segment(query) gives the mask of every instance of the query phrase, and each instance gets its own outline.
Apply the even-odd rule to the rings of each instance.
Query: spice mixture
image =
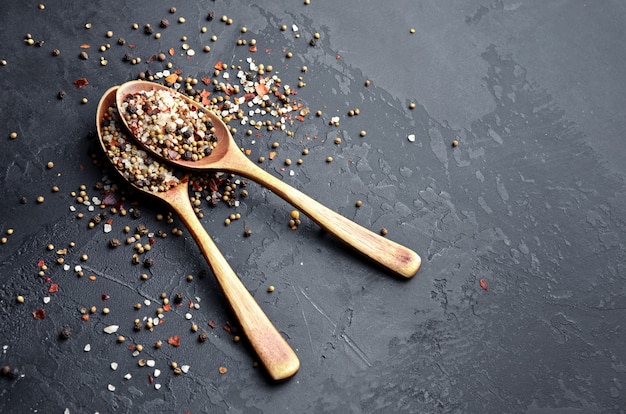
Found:
[[[173,92],[161,90],[143,92],[129,95],[125,98],[120,110],[134,136],[154,151],[168,159],[175,160],[196,161],[210,155],[213,149],[217,144],[217,138],[214,134],[214,127],[203,107],[188,104],[186,100],[180,98]]]
[[[143,190],[153,192],[162,192],[166,191],[179,183],[179,179],[171,168],[153,159],[144,151],[138,148],[132,141],[127,138],[121,128],[122,124],[116,108],[113,104],[109,109],[101,123],[102,133],[102,141],[105,147],[107,156],[119,172],[133,185]]]

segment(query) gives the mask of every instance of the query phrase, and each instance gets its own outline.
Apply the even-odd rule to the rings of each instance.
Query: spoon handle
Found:
[[[394,273],[405,278],[410,278],[415,275],[421,264],[421,259],[419,255],[410,249],[371,231],[337,213],[262,169],[251,162],[247,162],[244,168],[233,165],[233,172],[246,177],[266,187],[304,213],[321,227],[348,245],[372,260]]]
[[[282,380],[291,377],[298,371],[300,363],[296,354],[278,331],[234,272],[196,216],[186,193],[178,191],[171,194],[168,198],[170,204],[191,233],[212,270],[245,334],[270,376],[275,380]]]

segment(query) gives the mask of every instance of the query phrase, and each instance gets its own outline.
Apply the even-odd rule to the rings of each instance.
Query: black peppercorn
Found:
[[[139,209],[135,208],[131,211],[131,216],[136,219],[141,217],[141,211]]]
[[[146,24],[144,27],[144,33],[149,35],[153,33],[153,30],[150,24]]]
[[[174,303],[177,304],[181,304],[183,301],[183,294],[179,292],[175,294],[174,299]]]
[[[200,342],[204,342],[208,339],[208,335],[204,332],[202,332],[200,333],[198,338]]]
[[[63,327],[59,335],[60,339],[67,339],[70,337],[72,333],[70,327]]]
[[[309,41],[310,46],[316,46],[316,38],[315,40],[314,38]]]
[[[163,28],[165,28],[169,26],[169,21],[166,19],[162,19],[160,23],[160,26]]]
[[[110,238],[109,245],[112,249],[113,248],[117,247],[121,245],[121,241],[120,240],[116,238],[112,238],[111,240]]]
[[[153,266],[154,264],[154,259],[152,258],[146,258],[143,263],[144,265],[144,267],[149,268]]]
[[[215,12],[214,11],[210,11],[212,12],[209,12],[207,16],[207,20],[209,21],[213,20],[215,16]]]
[[[26,204],[27,202],[27,198],[25,197],[21,197],[19,201],[21,205],[22,204]]]

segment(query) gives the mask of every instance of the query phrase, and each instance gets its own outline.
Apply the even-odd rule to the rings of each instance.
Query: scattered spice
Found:
[[[45,313],[45,309],[41,308],[34,311],[32,312],[33,318],[37,320],[41,320],[45,319],[46,314]]]
[[[176,347],[180,346],[180,336],[176,335],[177,336],[172,336],[168,338],[168,344],[172,345],[172,346]]]
[[[489,289],[488,284],[485,279],[480,279],[479,282],[480,287],[486,291],[490,290]]]

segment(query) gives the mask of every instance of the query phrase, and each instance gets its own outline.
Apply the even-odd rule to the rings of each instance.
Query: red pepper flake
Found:
[[[165,81],[171,84],[175,83],[178,78],[178,75],[175,73],[173,73],[165,78]]]
[[[163,305],[163,309],[165,312],[169,312],[171,309],[171,305],[167,304],[165,304]]]
[[[151,63],[157,60],[158,59],[156,55],[152,55],[146,62],[147,63]]]
[[[211,78],[207,76],[203,77],[202,76],[201,80],[205,85],[209,85],[211,82]]]
[[[299,115],[295,117],[298,121],[303,122],[305,121],[305,118],[303,116]]]
[[[216,327],[216,322],[213,320],[209,320],[208,322],[208,326],[212,328],[213,329],[217,328]]]
[[[73,84],[79,89],[89,84],[88,80],[85,78],[80,78],[75,80],[74,80]]]
[[[136,48],[135,47],[135,45],[133,44],[129,44],[129,48],[132,49]]]
[[[486,291],[488,291],[488,284],[484,279],[480,279],[479,281],[480,287]]]
[[[168,344],[173,345],[171,346],[178,347],[180,344],[180,337],[177,335],[176,335],[168,338]]]
[[[104,302],[105,301],[110,299],[110,295],[103,293],[102,293],[101,298]]]
[[[89,314],[83,314],[81,317],[82,320],[84,321],[88,321],[89,319]]]
[[[262,97],[262,96],[266,95],[269,91],[269,89],[264,83],[260,83],[255,86],[255,90],[258,95]]]
[[[175,52],[175,49],[174,48],[170,48],[168,52],[169,52],[170,56],[174,56]]]
[[[201,98],[201,103],[204,105],[209,105],[211,102],[209,98],[209,97],[211,94],[211,92],[204,89],[203,90],[200,94]]]
[[[150,374],[146,375],[148,376],[148,381],[150,385],[152,385],[154,381],[153,376]]]
[[[223,326],[223,330],[229,333],[232,333],[233,330],[232,327],[229,322],[225,322],[227,323]]]
[[[33,317],[37,320],[41,320],[45,319],[45,310],[42,308],[41,308],[33,312],[32,313]]]
[[[340,55],[336,55],[336,57],[334,57],[338,60],[342,58],[341,57]]]
[[[40,268],[44,266],[45,264],[44,260],[39,260],[37,266]]]
[[[52,283],[54,284],[51,284],[48,290],[49,293],[54,293],[58,291],[58,284],[56,283]]]
[[[106,225],[107,224],[111,225],[113,223],[113,219],[109,219],[106,221]]]
[[[148,239],[149,243],[151,246],[155,244],[155,239],[153,237],[149,236]]]
[[[51,278],[49,277],[47,277],[43,280],[47,283],[49,283],[51,280]]]
[[[135,349],[135,344],[131,344],[127,347],[129,351],[134,351]]]
[[[223,70],[224,66],[224,65],[222,61],[218,61],[214,66],[215,69],[218,70]]]
[[[82,49],[89,49],[90,47],[90,45],[88,44],[81,44],[80,47]]]
[[[271,50],[268,48],[269,49],[265,49],[265,52],[269,54]]]
[[[252,53],[253,53],[257,52],[257,48],[256,45],[253,45],[249,47],[249,51]]]

